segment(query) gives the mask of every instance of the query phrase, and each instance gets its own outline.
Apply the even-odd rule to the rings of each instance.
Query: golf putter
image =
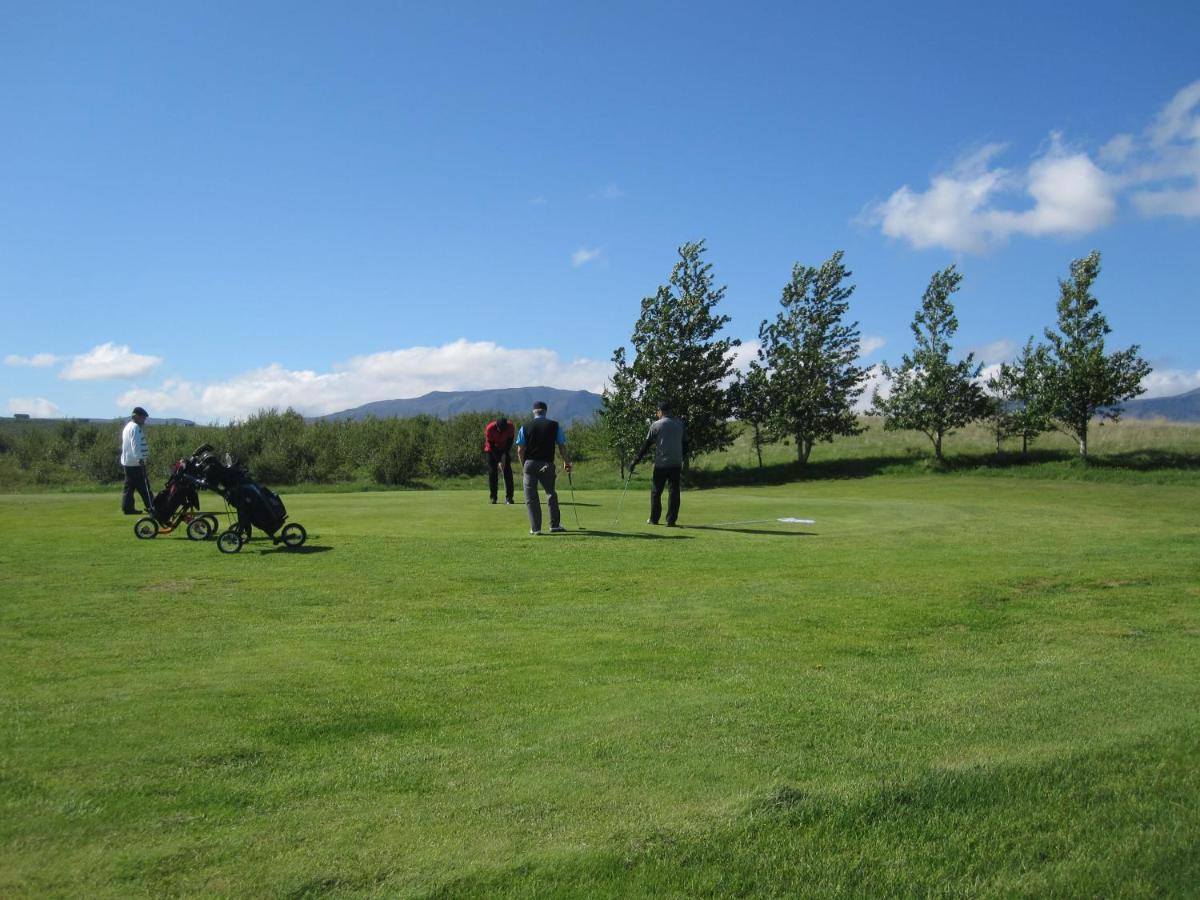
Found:
[[[571,471],[568,468],[567,473],[571,494],[572,505],[577,523],[577,529],[581,531],[584,530],[580,522],[573,484],[573,480]]]

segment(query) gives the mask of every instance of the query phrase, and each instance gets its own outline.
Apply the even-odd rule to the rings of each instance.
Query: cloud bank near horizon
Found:
[[[1102,229],[1117,220],[1123,197],[1143,216],[1200,217],[1200,80],[1183,88],[1169,101],[1141,135],[1119,134],[1107,141],[1094,157],[1083,150],[1070,148],[1061,132],[1051,132],[1047,147],[1023,169],[1014,170],[994,164],[1007,146],[989,143],[960,158],[945,171],[934,175],[925,192],[903,185],[886,200],[868,207],[860,218],[889,237],[904,241],[916,249],[941,248],[960,253],[983,253],[1016,236],[1075,237]]]
[[[569,390],[601,391],[611,371],[611,363],[582,358],[566,361],[549,349],[508,349],[491,342],[473,342],[463,339],[438,347],[412,347],[355,357],[327,372],[288,369],[276,363],[242,373],[222,381],[207,384],[169,377],[156,387],[133,387],[116,398],[116,406],[123,409],[137,403],[151,410],[154,416],[179,415],[202,421],[230,421],[244,418],[262,409],[289,407],[305,415],[323,415],[375,401],[420,396],[433,391],[479,390],[531,385],[547,385]]]

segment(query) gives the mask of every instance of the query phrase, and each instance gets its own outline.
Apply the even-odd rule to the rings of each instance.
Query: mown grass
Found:
[[[278,552],[260,540],[233,557],[173,535],[137,542],[114,494],[0,496],[0,667],[4,672],[0,759],[0,894],[7,896],[861,896],[866,895],[1189,896],[1200,879],[1199,578],[1195,486],[959,476],[866,478],[687,492],[681,522],[694,525],[795,516],[817,519],[815,527],[766,523],[668,530],[645,526],[644,482],[636,483],[614,528],[619,491],[580,490],[563,521],[589,531],[529,538],[523,507],[488,506],[481,491],[285,495],[292,516],[310,529],[307,553]]]

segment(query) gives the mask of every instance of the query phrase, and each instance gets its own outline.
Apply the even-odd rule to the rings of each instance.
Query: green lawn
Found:
[[[110,495],[0,495],[0,896],[138,896],[189,894],[229,896],[1195,896],[1200,868],[1200,486],[964,475],[843,479],[686,492],[681,522],[688,525],[787,516],[814,518],[817,524],[665,529],[648,527],[641,479],[626,499],[620,528],[612,527],[619,491],[578,491],[578,508],[563,507],[570,535],[529,537],[523,507],[490,506],[481,491],[284,495],[292,518],[309,528],[308,552],[280,552],[258,539],[234,557],[174,534],[139,542]]]

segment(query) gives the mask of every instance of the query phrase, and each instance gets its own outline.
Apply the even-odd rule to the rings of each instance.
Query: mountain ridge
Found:
[[[536,386],[468,391],[433,391],[419,397],[376,401],[321,416],[309,417],[313,421],[359,420],[371,417],[381,418],[429,415],[442,419],[468,412],[488,412],[505,413],[518,421],[529,415],[534,402],[540,400],[547,403],[549,417],[565,425],[591,419],[601,407],[602,399],[599,394],[583,390],[571,391],[544,386]]]
[[[1179,422],[1200,422],[1200,387],[1178,395],[1145,399],[1133,399],[1122,404],[1122,415],[1129,418],[1140,419],[1162,418]]]

